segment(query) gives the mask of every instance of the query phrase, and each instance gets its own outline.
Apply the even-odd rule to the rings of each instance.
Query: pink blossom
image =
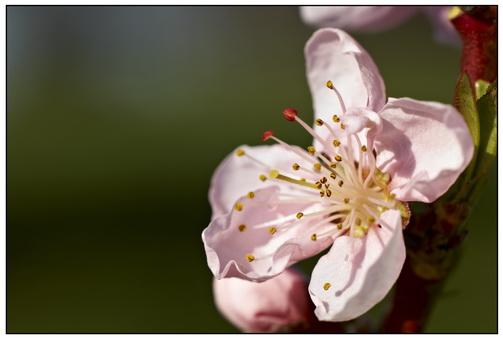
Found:
[[[390,29],[399,25],[408,19],[419,10],[425,13],[433,26],[435,39],[439,42],[455,45],[460,45],[460,39],[454,27],[447,17],[453,6],[305,6],[300,9],[301,17],[306,24],[318,27],[330,27],[343,29],[356,32],[378,32]]]
[[[259,282],[274,278],[292,264],[315,255],[331,246],[330,251],[320,258],[312,273],[309,292],[315,305],[318,319],[328,321],[345,321],[361,315],[385,297],[398,277],[406,256],[402,232],[406,223],[399,209],[407,210],[406,201],[432,202],[446,192],[470,161],[473,153],[473,143],[466,124],[458,111],[450,105],[404,98],[386,100],[383,80],[370,55],[352,38],[342,30],[327,28],[316,31],[306,44],[307,74],[314,105],[315,124],[313,129],[300,118],[294,109],[286,109],[283,114],[287,120],[299,123],[314,137],[313,145],[305,150],[285,143],[268,130],[262,138],[277,141],[273,146],[240,146],[220,164],[212,178],[209,196],[213,211],[213,219],[202,235],[209,266],[216,278],[234,277]]]
[[[312,318],[312,303],[309,296],[305,276],[293,268],[288,268],[281,274],[267,281],[259,283],[236,278],[214,279],[213,287],[215,302],[218,309],[234,326],[246,332],[260,333],[285,332],[292,329],[301,330],[306,329]]]

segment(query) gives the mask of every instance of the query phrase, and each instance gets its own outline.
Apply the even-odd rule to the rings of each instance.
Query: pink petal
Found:
[[[399,276],[405,257],[405,247],[403,239],[400,213],[396,210],[387,210],[381,216],[381,222],[382,228],[371,227],[367,235],[361,238],[352,238],[345,236],[337,238],[329,252],[319,260],[313,271],[309,288],[312,300],[317,307],[315,313],[320,321],[346,321],[360,316],[384,298]]]
[[[434,29],[434,35],[436,40],[441,43],[446,43],[455,46],[461,46],[461,41],[460,37],[458,33],[452,24],[448,17],[449,13],[454,6],[422,6],[421,8],[427,15]]]
[[[453,106],[432,102],[419,101],[408,98],[390,100],[379,114],[383,119],[383,130],[376,139],[377,161],[377,166],[381,171],[390,173],[392,178],[389,187],[399,200],[412,201],[432,202],[446,192],[455,181],[471,160],[473,153],[473,142],[466,124],[460,113]]]
[[[302,203],[291,202],[286,204],[278,204],[279,187],[273,186],[255,191],[256,196],[251,200],[244,196],[237,201],[243,204],[242,211],[233,210],[229,213],[218,217],[204,230],[202,236],[209,266],[216,278],[233,277],[245,278],[254,281],[264,281],[281,273],[285,268],[298,261],[313,256],[326,248],[334,241],[330,236],[320,238],[316,241],[311,240],[310,236],[318,231],[311,228],[323,217],[296,219],[296,213],[301,212],[307,213],[312,209],[316,210],[318,203],[309,202],[306,198],[298,200]],[[251,253],[255,258],[252,262],[248,262],[246,256]],[[270,227],[274,227],[278,230],[272,236],[269,232]],[[281,227],[296,221],[296,225],[282,229]],[[241,225],[247,226],[245,231],[238,230]],[[258,229],[259,224],[264,227]]]
[[[412,6],[305,6],[301,8],[301,18],[307,24],[317,27],[329,27],[345,29],[349,31],[366,32],[372,33],[386,30],[400,24],[413,14],[417,9]]]
[[[320,118],[327,122],[331,122],[334,114],[339,115],[343,113],[336,93],[326,87],[327,80],[331,80],[334,86],[341,94],[346,108],[361,107],[377,111],[381,109],[385,103],[385,86],[377,67],[368,53],[355,40],[342,30],[326,28],[316,31],[307,43],[305,49],[305,55],[307,62],[307,76],[313,100],[314,109],[316,118]],[[329,133],[327,128],[315,126],[316,131],[320,134],[322,138],[327,138]]]
[[[260,174],[268,175],[270,169],[277,169],[282,171],[282,173],[293,173],[292,164],[297,163],[303,166],[306,162],[293,152],[288,150],[282,146],[277,144],[273,145],[267,145],[250,147],[245,145],[239,147],[225,158],[217,168],[212,176],[209,193],[209,200],[212,207],[213,213],[212,219],[223,214],[227,213],[231,210],[237,199],[251,191],[266,187],[271,185],[271,181],[267,180],[264,182],[259,179]],[[263,166],[258,163],[245,156],[240,157],[235,154],[237,149],[241,149],[246,153],[265,164]],[[280,185],[283,192],[296,192],[296,189],[288,185]],[[305,151],[297,147],[291,146],[299,152],[303,154],[307,157],[312,157]],[[309,175],[304,177],[309,179]]]
[[[286,330],[290,327],[297,327],[301,324],[307,325],[312,313],[312,305],[308,293],[306,277],[295,269],[288,268],[281,274],[267,281],[259,283],[236,278],[214,279],[213,287],[215,302],[218,309],[234,326],[246,332],[266,333]]]

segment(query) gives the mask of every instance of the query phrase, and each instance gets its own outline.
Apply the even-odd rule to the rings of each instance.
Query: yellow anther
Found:
[[[316,170],[321,171],[321,167],[323,166],[319,163],[315,163],[313,167],[314,167]]]
[[[333,88],[333,84],[332,81],[328,80],[326,84],[327,88],[332,89]]]
[[[325,283],[323,287],[324,290],[328,290],[331,286],[331,284],[329,283]]]
[[[238,226],[238,230],[241,232],[243,232],[247,229],[246,225],[242,224]]]
[[[324,197],[325,193],[323,190],[321,191],[320,192],[320,197]]]
[[[305,178],[300,178],[299,180],[303,182],[307,181],[306,180]]]
[[[300,168],[299,164],[295,163],[292,165],[292,168],[295,170],[299,170]]]
[[[331,190],[327,189],[326,192],[327,197],[330,197],[332,193],[331,194]]]
[[[362,237],[366,235],[366,230],[361,226],[356,226],[354,229],[353,236],[357,238],[358,238]]]
[[[347,205],[348,204],[350,200],[349,198],[345,198],[344,201]]]
[[[245,155],[245,151],[241,149],[237,149],[239,150],[236,150],[236,154],[237,156],[241,156]]]
[[[274,235],[272,234],[276,233],[277,229],[273,227],[272,226],[269,230],[269,234]]]
[[[337,227],[339,230],[342,229],[342,223],[338,223],[340,224],[337,224]]]
[[[366,152],[367,150],[366,146],[364,144],[361,148],[362,152]]]
[[[333,116],[333,121],[336,122],[340,122],[340,118],[336,115]]]
[[[299,219],[300,219],[305,215],[301,212],[300,212],[296,214],[296,218]]]
[[[336,168],[337,166],[338,165],[334,162],[331,162],[330,165],[331,168]]]
[[[396,193],[395,195],[394,193],[390,195],[390,198],[393,199],[396,197]]]
[[[255,258],[254,255],[250,254],[246,255],[246,258],[248,262],[252,262]]]
[[[315,124],[318,126],[322,126],[324,123],[324,121],[323,120],[318,118],[318,119],[315,120]]]
[[[317,189],[321,189],[322,188],[322,184],[320,182],[316,182],[315,185],[315,186]]]
[[[267,178],[265,175],[261,174],[259,177],[260,180],[264,182],[268,179]]]
[[[355,224],[358,226],[362,225],[361,224],[361,220],[362,219],[358,218],[355,220]]]
[[[370,218],[369,216],[368,223],[369,224],[373,224],[375,222],[375,218],[371,216]]]
[[[236,210],[241,211],[242,211],[243,207],[242,203],[238,203],[240,202],[236,203],[235,208]]]
[[[330,184],[328,183],[324,185],[327,190],[330,186]]]
[[[311,236],[311,240],[314,241],[318,240],[317,239],[317,238],[316,234],[312,234]]]
[[[280,174],[279,175],[279,170],[274,169],[270,171],[269,174],[269,178],[277,178]]]
[[[341,142],[337,140],[333,140],[333,144],[336,148],[337,147],[341,144]]]
[[[338,183],[339,187],[342,187],[344,182],[341,180],[340,179]]]
[[[333,180],[334,179],[336,178],[336,174],[335,173],[331,173],[330,176]],[[335,166],[334,167],[335,169]]]
[[[254,192],[248,192],[247,196],[249,199],[253,199],[255,196]]]
[[[336,155],[335,158],[335,159],[337,162],[341,162],[342,161],[342,157],[340,155]]]
[[[342,122],[340,125],[341,129],[345,129],[345,126]]]
[[[320,179],[320,181],[323,185],[324,184],[327,182],[327,178],[325,177],[324,177]]]
[[[316,150],[313,146],[309,146],[307,149],[307,152],[308,150],[309,154],[314,155],[314,154],[316,151]]]

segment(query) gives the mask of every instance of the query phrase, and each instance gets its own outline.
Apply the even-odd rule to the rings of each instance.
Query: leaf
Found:
[[[466,197],[471,186],[471,178],[477,162],[478,149],[480,142],[480,124],[478,110],[474,93],[469,75],[466,72],[460,76],[456,88],[455,106],[462,115],[466,122],[474,143],[474,152],[472,160],[469,165],[452,188],[451,192],[455,192],[456,199],[461,199]]]
[[[497,145],[497,86],[495,81],[488,89],[488,92],[477,101],[477,106],[479,114],[480,128],[480,142],[476,164],[473,172],[472,179],[474,187],[470,196],[469,201],[473,201],[477,198],[481,188],[485,184],[485,180],[490,169],[496,157]]]

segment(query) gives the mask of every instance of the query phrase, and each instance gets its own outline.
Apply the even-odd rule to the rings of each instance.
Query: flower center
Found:
[[[248,157],[267,169],[268,173],[259,175],[261,180],[282,182],[298,189],[299,195],[282,193],[278,194],[279,200],[271,203],[282,204],[305,202],[313,202],[309,211],[300,211],[288,219],[280,221],[273,221],[250,227],[255,228],[268,228],[269,234],[274,235],[284,229],[293,227],[309,219],[318,219],[307,231],[306,237],[310,237],[313,241],[326,236],[336,237],[343,234],[352,237],[363,237],[371,227],[380,227],[380,216],[382,212],[397,205],[394,195],[390,194],[388,188],[391,179],[389,174],[381,172],[376,166],[376,158],[372,142],[363,143],[358,133],[347,133],[340,117],[334,115],[328,124],[319,118],[314,121],[320,130],[327,129],[328,138],[323,138],[299,117],[297,111],[289,108],[284,110],[283,115],[287,120],[298,122],[322,147],[323,151],[319,152],[315,147],[309,146],[307,150],[311,157],[291,146],[275,136],[273,131],[267,131],[263,134],[262,141],[271,139],[298,155],[299,161],[291,165],[291,169],[278,169],[272,168],[240,149],[235,155]],[[235,208],[240,212],[247,205],[266,204],[258,198],[253,202],[237,203]],[[338,92],[329,81],[326,85],[337,94],[344,113],[345,106]],[[248,258],[250,262],[255,259]],[[252,197],[261,195],[258,193]]]

